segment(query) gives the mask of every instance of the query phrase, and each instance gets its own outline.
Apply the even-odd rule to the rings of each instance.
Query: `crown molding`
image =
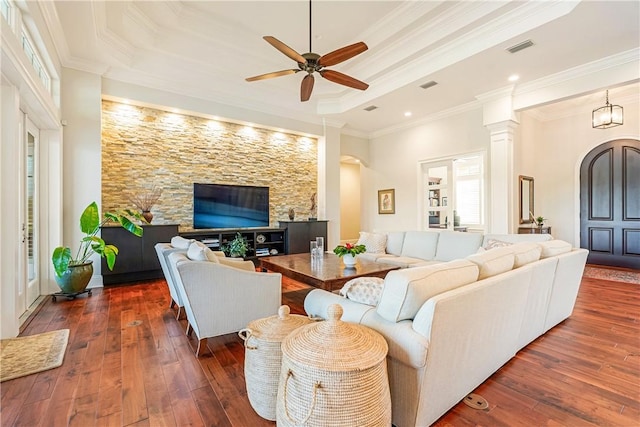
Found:
[[[398,88],[424,79],[424,76],[435,72],[475,54],[504,42],[532,29],[565,15],[572,11],[578,3],[571,1],[557,1],[541,2],[532,0],[459,37],[436,48],[427,53],[396,67],[391,71],[370,81],[372,91],[367,91],[364,95],[351,92],[341,97],[339,104],[326,100],[319,101],[318,105],[323,104],[321,111],[325,113],[341,113],[369,102],[373,102],[374,99]],[[369,63],[377,63],[373,58],[368,58]],[[340,107],[330,111],[331,105]],[[473,9],[477,14],[479,9]]]
[[[640,48],[637,48],[626,51],[571,68],[561,72],[541,78],[531,82],[517,86],[514,95],[516,96],[545,89],[549,87],[579,78],[591,75],[598,72],[603,71],[625,65],[631,63],[638,64],[640,61]]]
[[[114,57],[124,65],[129,67],[132,65],[136,52],[136,48],[124,40],[111,30],[108,26],[105,2],[91,2],[90,4],[97,40],[110,50]]]
[[[441,111],[417,120],[390,127],[373,132],[368,135],[370,139],[376,138],[393,133],[413,128],[450,117],[462,114],[471,111],[482,108],[482,104],[478,101],[473,101]]]

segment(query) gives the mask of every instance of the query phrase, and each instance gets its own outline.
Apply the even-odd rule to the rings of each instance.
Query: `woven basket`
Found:
[[[282,343],[282,366],[278,389],[277,426],[359,426],[380,426],[389,427],[391,423],[391,403],[386,364],[387,343],[380,334],[364,326],[347,323],[340,320],[343,311],[341,306],[334,304],[328,308],[328,321],[304,326],[289,334]]]
[[[313,321],[307,317],[298,315],[290,315],[290,308],[284,304],[278,311],[278,315],[256,320],[249,323],[248,327],[238,332],[239,336],[244,340],[245,350],[245,360],[244,371],[248,398],[253,408],[261,417],[272,421],[276,421],[276,399],[282,359],[281,345],[283,338],[296,329]]]

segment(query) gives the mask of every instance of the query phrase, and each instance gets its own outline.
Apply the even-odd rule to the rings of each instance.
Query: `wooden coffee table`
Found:
[[[366,260],[358,259],[354,268],[347,268],[336,254],[325,253],[321,259],[312,261],[309,253],[298,254],[265,257],[260,259],[261,268],[271,271],[280,273],[285,276],[312,286],[329,291],[340,289],[345,283],[353,278],[367,276],[384,278],[388,272],[399,268],[399,267]]]

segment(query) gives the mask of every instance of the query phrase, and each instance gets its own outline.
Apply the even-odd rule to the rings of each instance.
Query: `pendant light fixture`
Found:
[[[592,128],[603,129],[618,126],[623,124],[623,106],[609,104],[608,93],[608,89],[606,92],[606,101],[605,105],[593,110],[592,115]]]

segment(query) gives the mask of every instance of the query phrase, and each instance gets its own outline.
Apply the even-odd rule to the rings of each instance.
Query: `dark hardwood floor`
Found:
[[[1,426],[165,426],[274,426],[255,414],[247,399],[243,375],[244,347],[235,333],[207,340],[211,351],[198,359],[194,354],[195,338],[185,336],[185,320],[176,321],[164,281],[158,280],[131,285],[96,289],[91,297],[84,296],[72,301],[61,299],[54,303],[48,298],[23,330],[22,336],[69,327],[70,337],[63,365],[59,368],[1,383]],[[640,285],[584,278],[573,316],[524,349],[475,391],[490,401],[488,410],[476,410],[460,403],[437,421],[438,426],[639,426],[640,420]],[[296,313],[303,313],[302,304],[307,287],[284,278],[283,301]]]

